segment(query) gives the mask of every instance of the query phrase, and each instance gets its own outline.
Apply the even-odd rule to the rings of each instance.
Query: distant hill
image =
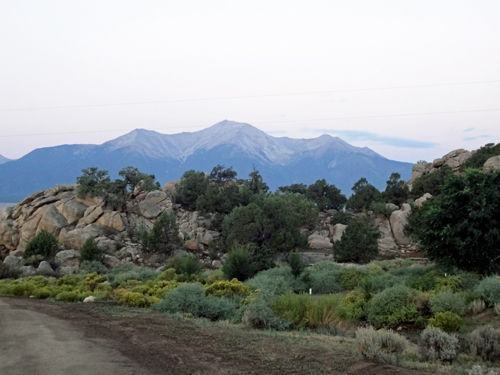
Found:
[[[0,164],[3,164],[8,162],[12,160],[10,159],[9,159],[1,155],[0,156]]]
[[[273,191],[280,186],[296,183],[309,184],[323,178],[339,187],[344,193],[349,195],[351,187],[359,178],[363,177],[380,189],[385,189],[386,181],[392,172],[399,172],[404,180],[411,178],[412,164],[390,160],[367,148],[354,147],[337,137],[325,135],[312,139],[298,139],[273,137],[248,124],[228,121],[223,121],[206,129],[197,132],[168,135],[142,129],[137,129],[123,136],[100,145],[67,145],[37,149],[20,159],[0,165],[0,202],[16,202],[36,191],[49,188],[56,184],[74,183],[83,169],[92,166],[109,170],[112,177],[118,177],[118,171],[127,166],[137,167],[142,172],[155,174],[160,183],[179,179],[184,172],[191,169],[208,172],[217,164],[232,166],[238,173],[238,178],[246,178],[255,166]]]

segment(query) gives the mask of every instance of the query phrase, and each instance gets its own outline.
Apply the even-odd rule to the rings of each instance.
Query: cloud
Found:
[[[476,128],[470,127],[472,128],[468,128],[463,131],[465,132],[469,132],[474,130]]]
[[[483,138],[488,138],[491,136],[487,135],[483,134],[484,135],[480,135],[471,137],[467,137],[463,138],[463,141],[469,141],[478,139]]]
[[[397,137],[386,136],[366,131],[348,130],[315,129],[315,130],[326,133],[336,135],[348,142],[359,141],[366,141],[375,142],[383,145],[387,145],[396,147],[407,148],[426,149],[435,147],[438,143],[431,142],[408,139]]]

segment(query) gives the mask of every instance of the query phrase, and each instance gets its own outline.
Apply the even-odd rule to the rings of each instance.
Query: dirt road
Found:
[[[361,360],[356,354],[347,353],[331,346],[331,337],[325,336],[328,345],[320,345],[321,335],[307,342],[295,339],[291,336],[271,334],[221,325],[211,325],[201,326],[194,321],[174,318],[146,309],[134,309],[104,303],[84,304],[69,304],[32,299],[0,298],[0,375],[57,375],[61,374],[82,375],[147,375],[163,374],[184,375],[262,375],[283,374],[318,375],[322,374],[381,375],[422,375],[426,373]]]
[[[107,340],[92,338],[86,338],[83,333],[70,323],[38,312],[12,307],[7,303],[0,300],[0,374],[5,375],[38,374],[65,375],[70,374],[75,375],[144,374],[149,374],[136,364],[108,344]]]

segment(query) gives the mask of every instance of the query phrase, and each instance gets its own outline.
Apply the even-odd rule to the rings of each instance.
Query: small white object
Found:
[[[312,288],[309,289],[309,294],[312,295]]]
[[[96,298],[93,296],[89,296],[85,298],[83,302],[86,303],[91,302],[89,303],[95,302]]]

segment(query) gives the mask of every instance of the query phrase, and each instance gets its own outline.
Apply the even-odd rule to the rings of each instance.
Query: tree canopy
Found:
[[[451,174],[441,188],[441,194],[427,200],[420,209],[416,206],[410,215],[407,231],[431,260],[436,261],[448,266],[454,266],[461,269],[486,273],[490,273],[499,269],[500,255],[500,172],[489,173],[476,169],[468,169],[464,176]]]

